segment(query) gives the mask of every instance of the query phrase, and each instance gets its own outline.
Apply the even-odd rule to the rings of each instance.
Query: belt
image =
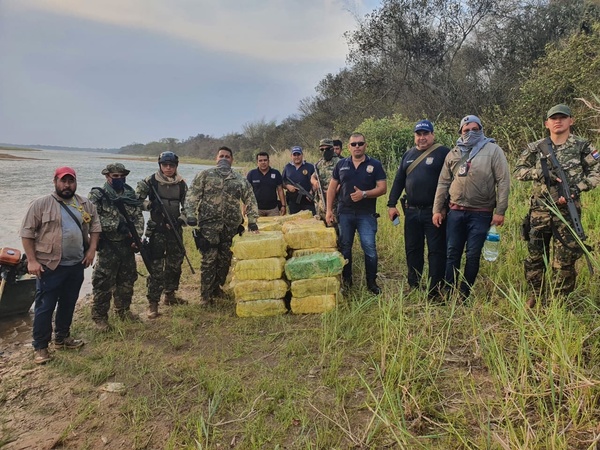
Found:
[[[450,203],[450,209],[453,210],[465,211],[474,212],[493,212],[493,208],[475,208],[467,207],[459,205],[452,203]]]
[[[423,206],[417,205],[408,205],[407,204],[406,209],[416,209],[420,210],[427,209],[432,209],[433,205],[427,205]]]

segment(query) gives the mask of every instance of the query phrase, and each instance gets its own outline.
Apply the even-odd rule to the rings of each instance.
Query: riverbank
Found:
[[[23,160],[43,160],[43,158],[36,158],[17,156],[6,153],[0,153],[0,160],[14,161]]]

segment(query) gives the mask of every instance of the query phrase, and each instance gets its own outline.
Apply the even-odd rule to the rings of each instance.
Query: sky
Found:
[[[315,86],[329,73],[336,73],[344,66],[348,48],[343,33],[356,28],[357,20],[377,7],[379,0],[0,0],[0,143],[35,144],[80,147],[116,148],[136,142],[144,143],[169,137],[184,139],[201,133],[216,137],[232,132],[241,132],[245,124],[265,120],[278,122],[297,112],[300,100],[315,94]]]

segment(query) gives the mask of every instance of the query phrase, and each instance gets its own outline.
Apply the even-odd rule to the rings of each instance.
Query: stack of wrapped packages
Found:
[[[285,273],[287,278],[291,283],[291,292],[292,296],[290,306],[293,313],[300,314],[325,312],[334,308],[337,303],[340,287],[340,277],[345,261],[342,255],[336,250],[337,238],[334,228],[327,228],[323,222],[315,219],[304,220],[284,223],[281,228],[286,242],[291,251],[291,257],[285,264]]]
[[[287,246],[281,231],[262,231],[258,234],[248,233],[234,237],[232,250],[234,256],[237,260],[233,269],[233,280],[231,284],[236,302],[236,314],[240,317],[269,316],[283,314],[287,312],[284,299],[288,290],[288,284],[283,278],[284,267],[287,254]]]

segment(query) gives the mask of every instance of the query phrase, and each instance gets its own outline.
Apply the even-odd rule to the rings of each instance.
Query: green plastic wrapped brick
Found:
[[[285,267],[285,273],[288,280],[293,281],[303,279],[330,277],[336,276],[341,274],[345,261],[342,255],[338,251],[327,253],[317,253],[310,255],[297,257],[293,257],[286,262]]]
[[[262,317],[286,314],[287,310],[284,300],[280,299],[265,299],[263,300],[259,300],[239,302],[236,303],[236,313],[238,317]]]
[[[234,272],[236,280],[272,280],[282,278],[285,262],[285,258],[281,257],[282,258],[268,258],[256,259],[238,260],[234,267]]]
[[[233,247],[232,249],[234,257],[240,260],[249,259],[255,259],[275,257],[287,257],[287,246],[281,231],[265,231],[257,234],[249,233],[245,233],[241,236],[235,236],[233,240]]]
[[[300,249],[292,250],[291,256],[294,257],[304,256],[313,254],[318,253],[329,253],[337,251],[338,250],[334,247],[330,248],[319,247],[317,248],[312,248]]]
[[[326,277],[324,278],[304,279],[293,281],[291,284],[291,292],[293,297],[298,298],[331,294],[335,294],[339,292],[340,288],[340,284],[339,277]]]

